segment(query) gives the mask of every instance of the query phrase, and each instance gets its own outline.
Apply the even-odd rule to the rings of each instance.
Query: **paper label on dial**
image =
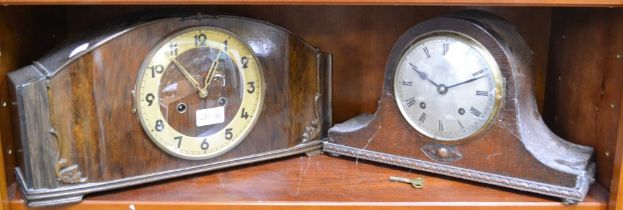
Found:
[[[215,124],[223,123],[225,120],[224,111],[225,113],[224,106],[220,106],[222,107],[218,107],[202,109],[196,111],[196,125],[197,127]]]

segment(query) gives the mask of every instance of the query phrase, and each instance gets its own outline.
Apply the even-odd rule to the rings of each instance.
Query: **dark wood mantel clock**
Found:
[[[87,36],[68,43],[31,65],[11,73],[8,78],[12,81],[15,119],[19,130],[17,179],[29,206],[43,206],[79,202],[84,194],[145,183],[302,153],[319,153],[330,122],[330,85],[331,55],[320,51],[281,28],[255,20],[228,16],[183,15],[174,17],[140,18],[111,27],[92,36]]]
[[[378,109],[374,115],[362,115],[330,128],[323,151],[337,155],[342,155],[420,170],[495,185],[562,198],[567,204],[583,200],[593,179],[595,169],[591,157],[593,152],[592,148],[571,143],[560,138],[547,128],[538,112],[534,95],[530,49],[514,27],[500,17],[480,11],[464,11],[458,13],[433,19],[414,26],[401,36],[391,51],[385,71],[385,80]]]

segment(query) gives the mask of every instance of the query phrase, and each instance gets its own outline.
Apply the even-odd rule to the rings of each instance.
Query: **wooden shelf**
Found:
[[[61,206],[56,209],[128,209],[131,204],[138,210],[153,209],[222,209],[233,206],[237,209],[363,209],[397,209],[419,207],[426,209],[456,209],[468,207],[478,207],[482,209],[498,209],[503,206],[505,210],[516,209],[561,209],[569,207],[576,209],[606,209],[607,191],[597,183],[593,185],[585,201],[575,206],[564,206],[558,199],[494,187],[395,167],[382,166],[365,161],[337,158],[321,155],[312,157],[299,156],[250,166],[226,170],[155,184],[126,189],[89,196],[80,204]],[[388,181],[388,176],[421,177],[425,179],[425,189],[413,189],[410,185]],[[14,184],[9,188],[11,210],[27,209]]]
[[[169,5],[173,4],[177,5],[182,4],[272,4],[288,5],[290,4],[305,5],[445,5],[449,6],[453,5],[472,6],[553,6],[576,7],[619,7],[623,6],[623,0],[519,0],[515,1],[503,0],[407,0],[177,0],[173,1],[161,0],[57,0],[53,1],[45,0],[0,0],[0,4],[9,5],[63,5],[67,4],[84,5],[116,5],[120,4],[127,5],[152,4]]]

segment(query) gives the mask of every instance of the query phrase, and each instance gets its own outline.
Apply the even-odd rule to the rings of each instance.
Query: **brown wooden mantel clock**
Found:
[[[477,11],[464,11],[451,15],[437,18],[416,25],[403,34],[391,50],[385,72],[384,86],[378,109],[374,115],[361,115],[331,128],[323,150],[331,154],[348,156],[440,174],[495,185],[562,198],[564,202],[571,203],[583,200],[593,179],[595,169],[591,157],[594,149],[565,141],[550,131],[542,120],[537,108],[534,96],[530,49],[513,26],[501,18],[488,13]]]
[[[25,198],[30,206],[43,206],[79,202],[84,194],[145,183],[302,153],[319,153],[326,130],[330,124],[330,85],[331,55],[320,51],[281,28],[255,20],[228,16],[183,15],[163,18],[145,18],[123,23],[100,32],[68,43],[40,60],[9,75],[13,89],[14,118],[19,126],[19,146],[17,178]]]

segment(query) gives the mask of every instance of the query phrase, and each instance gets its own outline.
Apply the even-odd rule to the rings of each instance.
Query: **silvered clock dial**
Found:
[[[499,68],[492,56],[481,44],[461,34],[449,32],[441,32],[428,35],[418,40],[406,50],[399,60],[394,77],[394,87],[396,102],[402,114],[412,127],[424,135],[435,140],[447,142],[454,142],[464,140],[474,136],[485,130],[496,115],[503,93],[503,88]]]
[[[252,128],[261,113],[264,91],[261,69],[252,50],[232,33],[212,27],[193,27],[176,33],[164,39],[145,60],[137,78],[136,95],[137,113],[145,131],[149,134],[153,142],[166,152],[178,157],[188,159],[206,159],[226,152],[242,141]]]

